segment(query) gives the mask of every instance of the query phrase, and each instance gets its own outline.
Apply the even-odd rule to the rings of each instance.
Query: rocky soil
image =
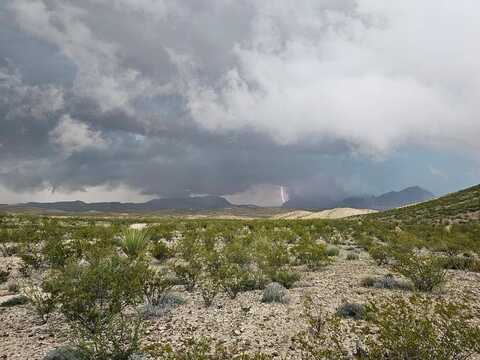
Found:
[[[368,254],[361,252],[359,260],[345,260],[346,252],[344,248],[339,257],[330,265],[319,271],[311,272],[304,271],[302,279],[295,288],[289,290],[290,301],[286,304],[265,304],[261,302],[262,291],[254,291],[240,294],[234,301],[222,295],[217,298],[211,307],[205,308],[199,293],[180,292],[186,303],[177,307],[170,313],[162,317],[148,320],[147,333],[144,344],[162,342],[179,343],[181,338],[206,336],[223,343],[274,354],[278,357],[296,358],[292,338],[306,327],[303,315],[303,299],[308,293],[315,297],[315,301],[327,311],[333,313],[337,307],[345,301],[362,303],[372,299],[390,295],[394,293],[408,297],[409,293],[396,290],[365,288],[359,284],[364,276],[388,274],[388,270],[377,266],[368,258]],[[60,330],[64,325],[59,317],[51,317],[46,324],[41,321],[28,304],[11,307],[0,307],[0,359],[19,360],[30,360],[41,359],[50,349],[63,343],[67,340],[60,336]],[[448,283],[441,295],[451,299],[460,299],[469,296],[480,300],[480,274],[457,271],[451,271]],[[18,272],[18,258],[0,258],[0,270],[10,269],[12,278],[21,278]],[[0,291],[0,304],[11,296],[3,284]]]

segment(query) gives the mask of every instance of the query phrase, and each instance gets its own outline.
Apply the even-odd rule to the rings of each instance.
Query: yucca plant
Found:
[[[123,251],[128,257],[132,258],[136,258],[145,253],[147,248],[150,237],[148,232],[143,230],[132,229],[128,229],[124,231],[122,239],[120,242],[120,246]]]

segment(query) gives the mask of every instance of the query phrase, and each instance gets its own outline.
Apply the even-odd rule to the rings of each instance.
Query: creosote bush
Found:
[[[453,303],[440,299],[433,300],[423,296],[413,296],[407,299],[396,297],[390,298],[384,301],[367,304],[366,308],[369,315],[364,327],[347,328],[337,315],[329,316],[312,304],[312,300],[306,302],[305,312],[309,326],[308,330],[298,335],[296,341],[303,360],[342,359],[353,359],[344,339],[352,336],[363,339],[363,344],[358,342],[353,358],[369,360],[403,360],[407,359],[422,360],[426,359],[439,360],[457,360],[470,359],[476,354],[480,354],[480,329],[478,323],[474,320],[477,315],[465,304]]]
[[[372,322],[373,328],[378,329],[376,335],[367,338],[366,343],[368,359],[378,360],[383,359],[421,359],[452,360],[469,359],[476,353],[480,353],[480,330],[478,323],[472,322],[474,315],[466,305],[448,302],[443,300],[433,301],[425,297],[414,296],[407,300],[400,298],[395,298],[391,301],[380,304],[373,304],[371,308],[374,315]]]
[[[393,269],[400,274],[411,280],[416,290],[428,292],[441,287],[446,281],[446,270],[444,270],[441,260],[437,257],[431,256],[416,255],[412,253],[408,254],[402,254],[398,259]]]
[[[69,322],[75,347],[88,359],[105,360],[128,360],[129,356],[138,350],[140,337],[142,333],[142,323],[138,314],[126,310],[130,307],[134,307],[143,302],[145,276],[148,272],[148,266],[142,259],[134,260],[124,258],[107,249],[97,249],[90,253],[85,264],[74,262],[67,264],[63,270],[55,272],[44,288],[52,294],[58,309]]]

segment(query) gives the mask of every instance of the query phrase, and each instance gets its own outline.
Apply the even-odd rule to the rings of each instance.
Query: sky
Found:
[[[233,202],[280,206],[282,185],[291,196],[332,196],[340,198],[360,194],[377,194],[417,184],[439,195],[480,183],[480,21],[480,3],[476,0],[406,0],[400,1],[366,0],[4,0],[0,2],[0,203],[71,200],[100,201],[144,201],[152,198],[208,194],[225,196]]]

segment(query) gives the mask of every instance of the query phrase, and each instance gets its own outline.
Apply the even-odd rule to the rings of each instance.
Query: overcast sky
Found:
[[[291,194],[328,194],[340,197],[354,194],[379,193],[417,184],[439,194],[480,183],[480,1],[476,0],[356,0],[1,0],[0,5],[0,203],[77,199],[90,200],[141,201],[156,197],[202,194],[228,195],[236,202],[280,205],[280,186],[289,187]]]

